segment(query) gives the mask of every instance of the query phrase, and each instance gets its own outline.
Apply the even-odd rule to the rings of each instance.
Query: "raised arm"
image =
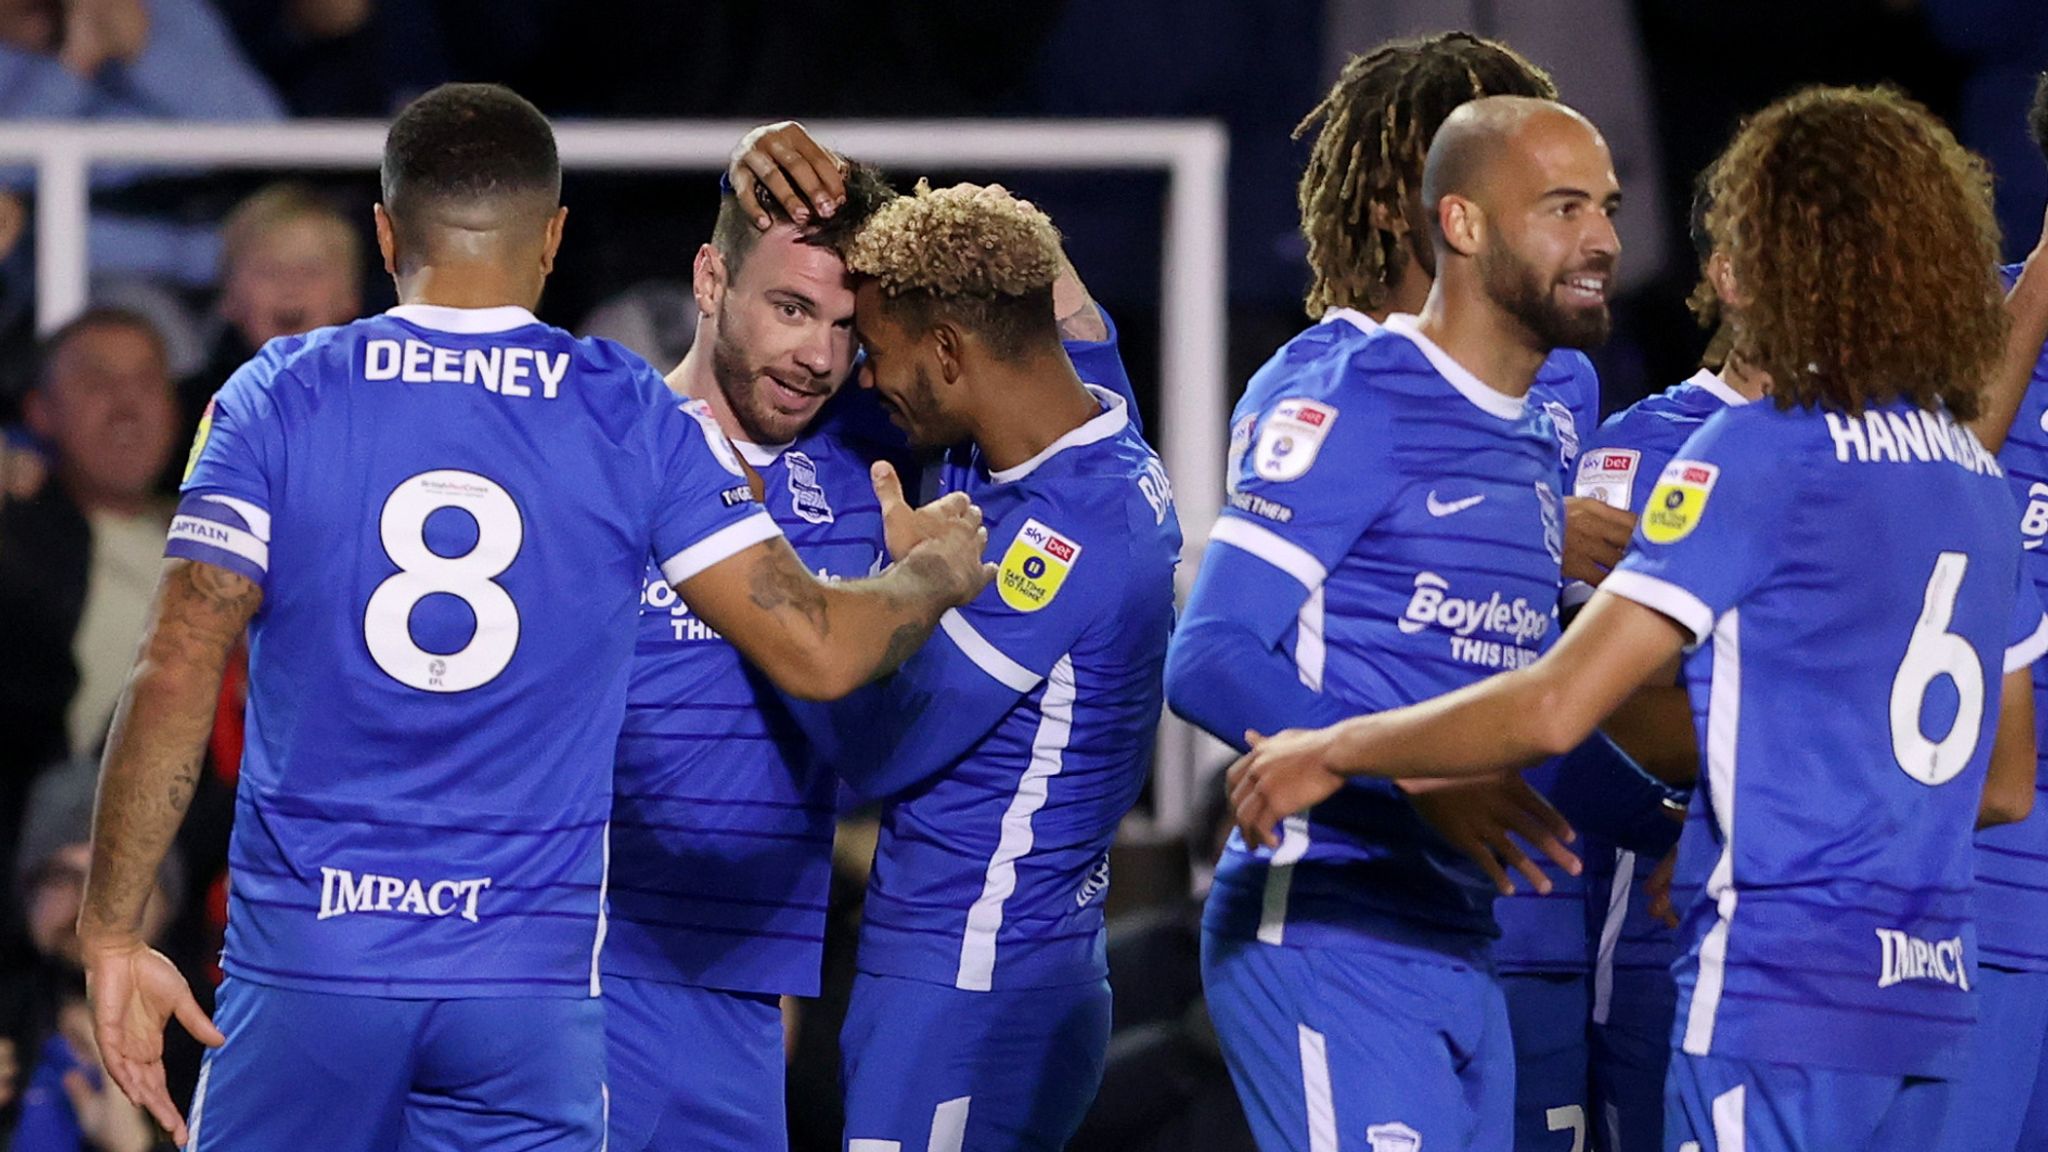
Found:
[[[116,711],[101,770],[90,867],[78,929],[93,1010],[95,1035],[104,1065],[128,1098],[145,1108],[183,1145],[186,1127],[166,1088],[162,1063],[163,1029],[172,1015],[200,1042],[217,1047],[223,1040],[170,960],[151,949],[142,934],[143,911],[197,782],[227,660],[263,597],[258,586],[243,576],[196,560],[170,559],[165,565],[138,656]]]
[[[1982,394],[1980,414],[1969,426],[1987,450],[1997,453],[2006,438],[2048,342],[2048,253],[2048,227],[2044,227],[2043,238],[2026,260],[2007,296],[2006,308],[2012,324],[1994,374]]]

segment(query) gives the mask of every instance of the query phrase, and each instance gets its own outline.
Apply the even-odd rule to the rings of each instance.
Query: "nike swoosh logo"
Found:
[[[1442,518],[1478,505],[1486,498],[1483,493],[1451,502],[1440,501],[1432,489],[1426,496],[1426,506],[1430,516]]]

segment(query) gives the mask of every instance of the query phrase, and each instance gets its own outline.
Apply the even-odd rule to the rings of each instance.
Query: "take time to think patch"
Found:
[[[190,450],[181,481],[189,480],[209,439],[216,401],[210,399],[200,421]]]
[[[1033,612],[1045,606],[1057,595],[1081,550],[1081,546],[1035,519],[1027,519],[1005,554],[996,579],[1001,598],[1006,605],[1020,612]]]
[[[1652,543],[1669,544],[1684,538],[1696,527],[1718,476],[1718,466],[1704,462],[1679,459],[1672,461],[1663,471],[1645,509],[1642,521],[1643,536]]]

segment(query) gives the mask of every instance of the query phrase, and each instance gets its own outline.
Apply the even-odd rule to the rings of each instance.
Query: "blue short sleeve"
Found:
[[[2018,577],[2018,586],[2014,600],[2013,616],[2003,663],[2003,669],[2007,674],[2030,666],[2048,652],[2048,619],[2033,581],[2022,568]]]
[[[1751,428],[1731,433],[1735,412],[1724,412],[1710,419],[1662,470],[1643,508],[1629,554],[1600,587],[1669,616],[1687,630],[1696,644],[1710,636],[1719,617],[1739,602],[1768,575],[1777,555],[1770,542],[1779,513],[1789,500],[1781,455]]]
[[[780,535],[780,529],[754,496],[739,458],[703,401],[664,399],[652,417],[655,505],[652,547],[665,579],[675,587],[750,546]]]
[[[1346,365],[1314,366],[1328,375],[1304,379],[1235,423],[1227,505],[1212,532],[1211,540],[1251,553],[1297,580],[1308,593],[1322,586],[1331,568],[1347,557],[1360,535],[1386,509],[1402,479],[1392,460],[1384,418],[1360,388],[1339,395],[1335,377]]]
[[[1132,566],[1127,550],[1130,535],[1122,503],[1086,491],[1064,497],[1041,491],[1006,515],[999,530],[991,534],[985,558],[999,567],[995,579],[972,604],[946,613],[939,625],[945,637],[996,680],[1020,692],[1033,689],[1096,622],[1115,616]]]
[[[165,556],[205,562],[235,572],[262,587],[266,580],[273,527],[273,480],[281,475],[285,451],[285,434],[272,390],[278,371],[277,361],[261,354],[231,376],[204,411],[188,461],[180,504],[168,532]]]

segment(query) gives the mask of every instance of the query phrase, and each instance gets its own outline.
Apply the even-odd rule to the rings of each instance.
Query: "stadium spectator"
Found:
[[[215,11],[203,0],[100,0],[62,4],[22,0],[0,22],[0,120],[89,120],[268,121],[282,119],[285,109],[267,83],[248,64]],[[95,215],[90,228],[91,263],[96,274],[127,273],[161,277],[196,287],[210,279],[215,265],[213,228],[153,215],[103,212]],[[130,188],[149,172],[133,165],[103,165],[93,168],[92,187],[101,192]],[[11,169],[0,182],[18,193],[27,191],[33,176],[27,169]]]
[[[35,774],[51,763],[98,748],[129,665],[158,573],[168,514],[152,488],[172,452],[175,408],[159,337],[146,320],[133,313],[97,308],[66,325],[46,342],[37,384],[26,405],[27,426],[47,457],[48,481],[21,497],[0,497],[0,650],[0,772],[0,853],[11,853],[20,805]]]
[[[153,1128],[142,1114],[100,1079],[91,1041],[75,927],[87,862],[97,757],[81,757],[45,774],[34,787],[20,849],[14,858],[13,883],[27,910],[34,960],[0,982],[0,1036],[30,1064],[9,1146],[17,1152],[72,1152],[76,1149],[128,1152],[153,1146]],[[174,858],[160,870],[156,891],[148,907],[147,932],[159,937],[177,913],[183,892],[182,873]],[[166,1056],[173,1080],[189,1088],[197,1076],[198,1046],[175,1036]]]
[[[202,368],[179,382],[178,393],[185,435],[176,442],[188,442],[208,401],[227,378],[269,340],[357,319],[362,309],[362,244],[357,230],[337,208],[309,186],[292,182],[265,186],[239,203],[220,227],[220,295],[215,309],[219,325]]]

